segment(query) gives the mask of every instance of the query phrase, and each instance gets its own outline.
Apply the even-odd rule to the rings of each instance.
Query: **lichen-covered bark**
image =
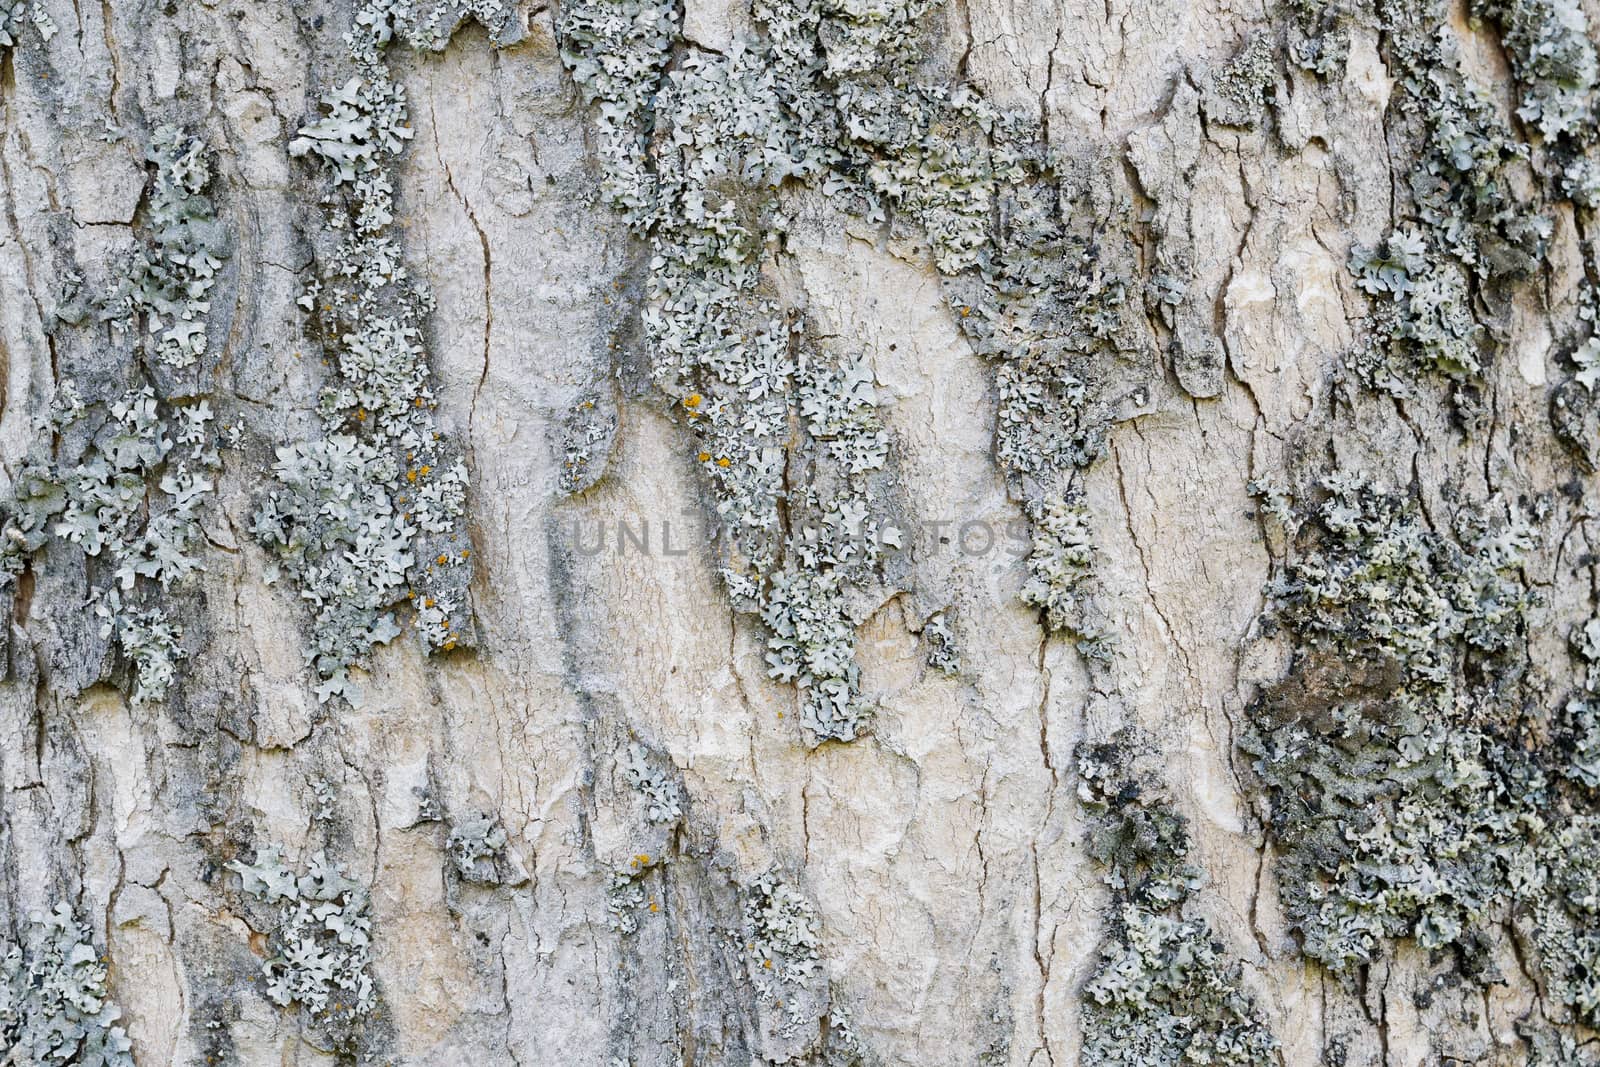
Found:
[[[1600,444],[1600,8],[1590,0],[1290,0],[1282,4],[526,0],[0,0],[0,1061],[22,1063],[808,1064],[1589,1063],[1600,1010],[1600,536],[1592,503]]]

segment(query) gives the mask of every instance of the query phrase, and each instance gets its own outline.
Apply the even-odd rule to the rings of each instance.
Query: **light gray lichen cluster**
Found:
[[[1326,79],[1342,74],[1347,63],[1350,49],[1350,22],[1362,0],[1286,0],[1283,6],[1286,25],[1286,55],[1295,67]]]
[[[801,722],[815,741],[852,739],[870,715],[854,660],[854,616],[847,593],[877,583],[885,549],[898,544],[898,532],[882,514],[889,439],[878,423],[872,374],[863,354],[831,352],[810,341],[800,318],[782,307],[761,270],[783,228],[774,191],[786,178],[819,173],[824,149],[817,130],[792,111],[815,91],[818,43],[795,23],[795,11],[758,5],[757,15],[773,27],[770,40],[727,56],[691,53],[669,75],[663,73],[678,35],[676,10],[670,6],[602,0],[566,6],[559,27],[564,57],[587,97],[598,105],[605,196],[652,245],[644,320],[652,378],[692,432],[694,458],[714,487],[717,510],[731,550],[723,575],[737,605],[760,613],[768,628],[771,672],[803,689]]]
[[[1309,510],[1285,579],[1274,587],[1276,621],[1295,638],[1295,659],[1288,677],[1262,695],[1243,743],[1266,786],[1283,903],[1307,956],[1342,974],[1373,961],[1393,938],[1411,938],[1424,949],[1453,951],[1469,979],[1493,981],[1491,946],[1507,922],[1517,927],[1554,998],[1590,1024],[1600,1009],[1600,919],[1589,882],[1600,851],[1592,761],[1595,726],[1589,696],[1580,694],[1544,723],[1517,695],[1526,659],[1524,614],[1531,600],[1519,568],[1531,546],[1526,529],[1494,508],[1461,507],[1452,534],[1435,533],[1407,497],[1341,474],[1325,481],[1326,496]],[[1574,645],[1582,656],[1587,632],[1578,633]]]
[[[1033,540],[1027,563],[1029,578],[1022,591],[1022,599],[1041,610],[1050,629],[1077,635],[1079,651],[1091,659],[1107,659],[1110,654],[1110,629],[1095,599],[1098,588],[1094,573],[1095,551],[1087,508],[1077,499],[1056,498],[1032,504]]]
[[[155,131],[147,158],[155,166],[154,185],[143,224],[148,236],[115,292],[96,301],[103,318],[138,334],[141,359],[119,378],[135,383],[119,394],[86,400],[70,378],[60,381],[49,418],[37,427],[38,442],[13,479],[10,499],[0,504],[0,581],[11,582],[54,537],[70,543],[103,566],[91,570],[90,601],[105,638],[113,638],[133,673],[132,697],[141,703],[163,700],[176,676],[183,632],[166,597],[203,567],[202,515],[213,495],[220,461],[212,407],[202,395],[167,398],[146,382],[157,366],[190,367],[209,351],[205,325],[208,297],[227,246],[226,237],[203,190],[211,177],[202,143],[169,126]],[[57,318],[65,326],[86,320],[89,301],[77,295],[82,279],[68,278]]]
[[[1276,1064],[1276,1041],[1241,982],[1241,965],[1230,957],[1202,917],[1184,914],[1185,907],[1205,878],[1186,858],[1190,847],[1187,825],[1155,788],[1161,774],[1148,745],[1124,729],[1103,742],[1079,746],[1080,798],[1090,815],[1089,854],[1103,869],[1112,897],[1111,928],[1100,949],[1100,962],[1081,990],[1084,1064],[1136,1067],[1189,1064]]]
[[[324,1029],[337,1045],[349,1049],[358,1038],[364,1021],[379,1008],[379,995],[372,976],[371,942],[372,928],[368,890],[319,852],[311,858],[305,874],[298,874],[285,862],[277,845],[260,849],[252,862],[234,861],[227,866],[240,875],[243,892],[278,909],[269,943],[273,954],[261,965],[267,996],[282,1008],[300,1004],[313,1023]]]
[[[136,255],[119,297],[122,306],[118,324],[136,329],[141,321],[153,344],[156,358],[174,368],[192,367],[207,350],[206,316],[210,309],[209,295],[228,249],[226,234],[204,190],[212,178],[204,143],[168,125],[154,132],[146,158],[157,168],[146,206],[146,224],[152,237]]]
[[[745,890],[744,914],[747,954],[757,976],[757,987],[775,999],[783,999],[782,985],[805,987],[821,975],[821,942],[817,917],[813,905],[801,892],[772,871],[753,881]]]
[[[1362,287],[1376,297],[1370,346],[1354,355],[1354,368],[1368,385],[1402,396],[1428,371],[1471,386],[1498,345],[1496,332],[1480,326],[1477,293],[1481,287],[1501,287],[1537,273],[1553,228],[1548,204],[1562,199],[1593,209],[1600,194],[1600,127],[1596,121],[1600,65],[1581,5],[1571,0],[1485,0],[1472,6],[1474,14],[1497,25],[1523,94],[1516,114],[1534,134],[1532,149],[1499,115],[1493,100],[1463,72],[1443,8],[1430,0],[1376,6],[1398,83],[1391,111],[1408,153],[1409,220],[1398,223],[1378,248],[1356,247],[1350,264]]]
[[[31,26],[42,42],[47,43],[58,31],[53,20],[45,9],[44,5],[36,0],[0,0],[0,53],[7,49],[17,46],[25,28]]]
[[[1549,411],[1552,428],[1558,440],[1576,456],[1584,469],[1590,471],[1600,469],[1600,396],[1596,396],[1600,378],[1600,300],[1594,287],[1586,285],[1579,293],[1578,335],[1564,345],[1570,376],[1553,387],[1549,399]]]
[[[628,781],[644,800],[646,820],[654,824],[673,824],[682,817],[682,790],[676,779],[666,767],[662,766],[662,759],[638,742],[629,742],[622,760],[622,766]]]
[[[933,613],[923,624],[921,635],[925,648],[925,660],[929,667],[951,675],[959,674],[962,668],[959,641],[950,617],[943,611]]]
[[[317,400],[324,437],[279,449],[274,470],[281,487],[267,495],[256,515],[254,532],[276,557],[275,571],[289,576],[312,611],[307,658],[320,679],[319,698],[361,699],[349,673],[374,646],[392,640],[402,629],[395,610],[403,604],[425,649],[448,651],[473,641],[468,590],[473,565],[464,514],[468,477],[458,447],[438,429],[423,334],[433,299],[404,263],[392,181],[398,157],[411,137],[405,93],[389,74],[384,51],[397,38],[417,48],[441,48],[464,17],[475,16],[496,35],[509,24],[511,11],[497,0],[466,3],[369,0],[360,7],[344,42],[357,73],[323,97],[323,117],[304,126],[289,147],[291,155],[316,157],[324,164],[326,228],[316,235],[317,273],[299,301],[331,372]]]
[[[497,816],[474,811],[456,821],[449,834],[446,849],[457,873],[463,880],[486,885],[493,885],[507,881],[511,867],[508,856],[509,836]]]
[[[1207,80],[1206,111],[1209,120],[1225,125],[1246,128],[1256,127],[1262,121],[1276,78],[1276,54],[1269,35],[1261,33],[1251,38],[1233,59],[1213,73]]]
[[[1516,115],[1538,135],[1556,191],[1583,208],[1600,209],[1600,57],[1585,9],[1578,0],[1474,0],[1472,12],[1501,28],[1503,48],[1523,89]]]
[[[133,1067],[132,1044],[118,1020],[121,1012],[111,1000],[107,987],[108,967],[104,955],[94,946],[89,928],[77,920],[68,904],[58,903],[52,912],[29,922],[26,944],[10,946],[0,957],[0,1062],[19,1065],[72,1064],[82,1067]]]
[[[722,57],[680,44],[671,5],[596,0],[565,7],[559,29],[564,58],[599,114],[605,195],[652,244],[645,323],[653,376],[693,431],[737,557],[724,573],[735,602],[759,610],[768,626],[773,675],[799,683],[805,694],[802,723],[816,739],[852,739],[870,711],[859,695],[850,592],[878,581],[886,549],[898,548],[900,533],[885,516],[882,483],[891,443],[877,422],[871,374],[862,354],[821,350],[776,300],[761,269],[780,246],[787,220],[775,191],[787,183],[817,186],[839,206],[879,222],[892,216],[920,227],[949,286],[949,302],[978,350],[996,362],[1000,408],[996,450],[1019,497],[1041,515],[1067,507],[1066,477],[1099,454],[1111,416],[1092,385],[1095,362],[1127,345],[1123,285],[1102,259],[1092,215],[1069,217],[1076,195],[1047,159],[1037,130],[986,103],[971,89],[913,83],[915,25],[930,7],[919,0],[857,9],[788,2],[756,4],[753,13],[764,34]],[[806,432],[796,441],[788,426],[797,412]],[[1049,599],[1075,597],[1076,584]],[[686,53],[667,70],[674,47]]]

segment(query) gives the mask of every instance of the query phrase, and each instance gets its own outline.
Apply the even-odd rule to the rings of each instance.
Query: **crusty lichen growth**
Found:
[[[240,875],[242,890],[264,904],[277,905],[276,922],[270,933],[271,954],[261,966],[267,996],[282,1008],[299,1005],[339,1048],[349,1053],[358,1047],[365,1022],[379,1008],[379,995],[371,971],[371,923],[368,891],[319,852],[309,862],[306,873],[298,875],[283,859],[279,847],[261,848],[252,862],[234,861],[227,866]]]
[[[171,126],[156,129],[146,156],[156,170],[146,209],[146,224],[152,236],[135,257],[129,275],[111,311],[121,325],[136,329],[142,319],[158,360],[178,369],[193,366],[207,351],[206,317],[210,309],[209,295],[228,249],[226,235],[204,190],[212,178],[205,145]]]
[[[158,370],[189,368],[210,351],[206,330],[207,297],[227,249],[226,235],[203,191],[211,177],[203,144],[172,126],[154,132],[147,158],[153,165],[153,187],[142,225],[146,240],[132,257],[119,288],[97,300],[105,319],[136,333],[136,363],[116,379],[128,383],[122,391],[85,399],[72,379],[59,381],[49,416],[36,427],[36,443],[13,477],[10,499],[0,503],[0,586],[14,581],[53,538],[73,544],[90,560],[90,601],[104,637],[113,639],[130,671],[135,702],[162,701],[177,677],[183,633],[167,595],[186,587],[203,565],[202,515],[214,495],[220,459],[211,403],[192,388],[171,399],[157,393]],[[69,277],[57,316],[63,326],[83,323],[88,301],[77,296],[82,278]]]
[[[991,106],[970,88],[913,83],[915,28],[930,4],[905,0],[869,10],[762,0],[752,11],[764,34],[726,56],[701,53],[679,43],[675,7],[632,0],[593,0],[564,7],[560,30],[564,57],[587,97],[598,105],[604,195],[652,246],[644,321],[653,376],[696,437],[690,451],[709,478],[735,553],[724,574],[736,604],[759,611],[768,626],[771,670],[804,690],[801,721],[815,740],[854,738],[869,716],[854,661],[855,591],[882,584],[886,552],[899,547],[900,533],[887,518],[885,484],[893,442],[878,424],[870,364],[862,353],[828,351],[808,342],[800,318],[775,300],[763,271],[779,252],[786,221],[774,191],[788,183],[818,186],[842,207],[880,221],[897,215],[925,231],[933,260],[950,281],[950,303],[977,348],[996,362],[1001,408],[996,447],[1019,498],[1040,509],[1066,496],[1069,473],[1099,455],[1111,416],[1094,388],[1095,362],[1125,346],[1124,287],[1099,254],[1097,227],[1085,214],[1078,232],[1061,221],[1062,179],[1034,127]],[[673,47],[687,53],[668,69]]]
[[[1094,571],[1095,551],[1087,508],[1079,500],[1055,499],[1036,504],[1029,512],[1035,526],[1032,547],[1027,563],[1029,578],[1022,591],[1022,600],[1042,610],[1049,628],[1076,636],[1080,652],[1091,659],[1108,659],[1112,634],[1097,605]]]
[[[1247,128],[1257,126],[1262,120],[1276,78],[1276,58],[1270,39],[1266,34],[1257,34],[1245,45],[1234,58],[1209,77],[1205,102],[1206,114],[1211,121],[1227,125]]]
[[[929,617],[924,624],[920,634],[925,648],[925,661],[929,667],[949,675],[958,675],[962,669],[959,641],[949,613],[939,610]]]
[[[1160,775],[1147,745],[1125,730],[1103,742],[1079,747],[1080,798],[1090,813],[1089,854],[1103,869],[1113,900],[1109,932],[1100,949],[1100,963],[1082,989],[1083,1063],[1092,1065],[1275,1064],[1277,1043],[1242,984],[1240,963],[1231,960],[1203,918],[1183,915],[1185,906],[1205,879],[1186,859],[1190,845],[1186,823],[1155,790]]]
[[[1271,588],[1277,607],[1267,626],[1283,626],[1295,642],[1289,676],[1262,694],[1243,744],[1267,790],[1282,901],[1307,956],[1342,974],[1376,960],[1390,940],[1408,937],[1427,950],[1452,951],[1464,976],[1480,982],[1496,981],[1491,950],[1507,924],[1514,924],[1550,997],[1545,1013],[1562,1004],[1587,1026],[1600,1019],[1600,921],[1593,872],[1600,855],[1595,705],[1589,684],[1552,714],[1524,698],[1526,613],[1532,601],[1520,567],[1532,548],[1529,530],[1499,507],[1459,507],[1452,533],[1435,532],[1408,497],[1344,474],[1326,479],[1323,498],[1299,509],[1300,535],[1284,579]],[[1587,625],[1572,637],[1573,653],[1587,666],[1592,650]]]
[[[1479,325],[1477,292],[1482,288],[1499,289],[1537,273],[1552,229],[1550,214],[1534,195],[1528,147],[1501,118],[1483,88],[1472,83],[1460,63],[1444,6],[1434,0],[1405,0],[1376,6],[1389,61],[1398,81],[1390,105],[1390,123],[1401,149],[1395,165],[1407,174],[1397,220],[1379,248],[1354,248],[1350,264],[1362,287],[1378,298],[1368,347],[1355,355],[1355,370],[1369,386],[1402,396],[1435,373],[1455,382],[1464,410],[1469,410],[1486,361],[1496,353],[1498,333]]]
[[[37,917],[29,924],[26,944],[10,946],[0,957],[0,1062],[17,1065],[72,1064],[88,1067],[133,1067],[132,1042],[118,1021],[121,1012],[111,1000],[106,985],[108,968],[105,956],[95,948],[89,928],[77,920],[67,903],[59,903],[50,914]]]
[[[1503,46],[1522,89],[1517,115],[1531,129],[1536,131],[1545,159],[1539,161],[1541,171],[1553,178],[1554,191],[1586,209],[1600,208],[1600,78],[1600,59],[1584,5],[1576,0],[1474,0],[1472,13],[1491,21],[1501,29]]]
[[[884,516],[884,488],[891,443],[878,421],[872,371],[864,353],[828,352],[810,342],[800,317],[779,305],[761,271],[781,231],[773,189],[789,177],[809,177],[821,171],[824,150],[814,129],[789,110],[818,93],[816,15],[758,4],[757,16],[770,24],[769,39],[727,57],[692,54],[667,75],[667,59],[677,37],[677,10],[671,6],[601,0],[565,6],[559,27],[565,59],[587,97],[598,104],[604,195],[653,247],[643,319],[652,377],[692,434],[689,453],[711,483],[730,551],[723,573],[736,605],[760,613],[769,631],[769,669],[802,689],[801,723],[814,741],[855,738],[872,711],[859,689],[850,590],[878,583],[885,549],[898,545],[899,533]]]
[[[512,884],[521,880],[522,872],[511,857],[509,836],[498,816],[472,811],[455,822],[448,837],[446,849],[456,873],[463,881],[485,885]]]
[[[59,30],[42,3],[37,0],[0,0],[0,56],[7,50],[17,46],[26,29],[32,28],[42,43],[48,43]]]
[[[644,802],[646,819],[653,824],[663,825],[677,822],[683,815],[683,804],[682,790],[665,758],[654,753],[638,742],[629,742],[621,761],[622,768],[629,783],[640,795]]]
[[[778,1030],[788,1037],[815,1030],[822,1015],[832,1010],[831,995],[822,962],[822,937],[815,907],[799,888],[774,869],[757,878],[743,889],[744,928],[742,932],[744,955],[752,983],[762,1006],[780,1012]],[[844,1051],[852,1051],[853,1041],[846,1041]]]
[[[308,658],[319,678],[318,697],[359,700],[362,692],[349,675],[373,647],[393,639],[402,631],[394,610],[404,603],[424,648],[446,652],[473,641],[468,589],[473,567],[465,523],[467,472],[458,447],[438,429],[423,334],[433,298],[405,264],[395,212],[393,177],[398,157],[411,137],[405,93],[387,71],[385,49],[398,38],[417,48],[442,48],[463,18],[477,17],[497,39],[511,26],[511,10],[497,0],[464,3],[369,0],[360,7],[344,42],[356,73],[323,97],[324,116],[302,127],[288,147],[292,156],[317,158],[324,164],[326,228],[316,236],[317,272],[299,301],[332,371],[316,402],[325,437],[278,450],[274,471],[283,488],[268,494],[256,516],[255,534],[277,557],[274,572],[289,575],[313,610]]]

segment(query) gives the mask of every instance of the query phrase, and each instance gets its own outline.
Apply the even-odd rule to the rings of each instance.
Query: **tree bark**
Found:
[[[1587,1062],[1600,993],[1600,616],[1596,615],[1600,93],[1595,0],[1216,4],[886,0],[881,6],[733,0],[0,1],[0,1038],[0,1061],[153,1064],[898,1064]]]

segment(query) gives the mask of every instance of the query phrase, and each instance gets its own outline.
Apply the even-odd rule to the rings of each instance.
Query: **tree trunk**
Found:
[[[0,1061],[22,1064],[1043,1064],[1587,1062],[1600,1012],[1600,520],[1591,501],[1600,446],[1600,70],[1596,0],[1286,0],[1284,5],[784,0],[163,0],[0,2]]]

